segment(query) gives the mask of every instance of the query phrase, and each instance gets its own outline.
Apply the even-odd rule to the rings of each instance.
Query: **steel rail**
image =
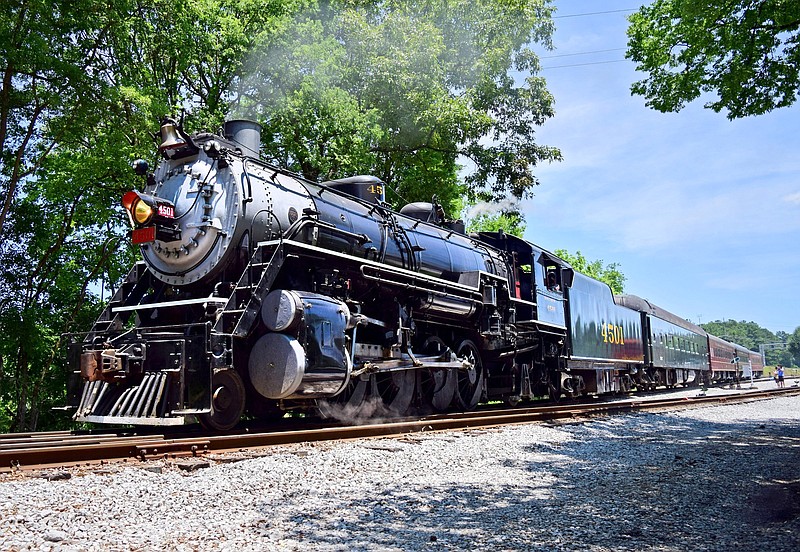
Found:
[[[725,395],[659,399],[638,398],[610,402],[504,408],[425,417],[359,425],[319,427],[224,435],[198,435],[182,438],[166,438],[162,435],[120,436],[107,434],[95,435],[71,435],[58,432],[47,434],[40,438],[34,433],[19,439],[9,435],[0,435],[0,473],[49,466],[65,466],[104,460],[137,459],[143,461],[154,458],[193,456],[300,443],[396,436],[435,431],[497,426],[608,415],[628,412],[746,402],[799,394],[800,387]]]

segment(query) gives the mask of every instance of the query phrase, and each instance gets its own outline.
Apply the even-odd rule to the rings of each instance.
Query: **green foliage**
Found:
[[[800,326],[788,337],[788,352],[792,355],[793,359],[793,363],[791,365],[800,366]],[[790,365],[789,363],[784,362],[784,365]]]
[[[255,26],[272,33],[271,22],[305,3],[251,0],[193,0],[177,3],[160,0],[68,0],[10,2],[0,8],[0,71],[4,77],[0,97],[0,321],[0,430],[24,430],[61,423],[48,408],[64,404],[65,370],[61,333],[88,329],[100,309],[98,294],[103,287],[113,290],[130,267],[133,257],[118,199],[124,191],[140,185],[128,165],[136,157],[155,159],[150,130],[162,116],[177,113],[177,105],[193,110],[186,125],[204,125],[221,120],[226,110],[225,93],[247,50],[259,35]]]
[[[764,343],[776,342],[777,338],[773,333],[753,322],[726,320],[724,321],[714,321],[702,324],[701,325],[707,332],[724,339],[735,343],[754,351],[758,351],[759,344]]]
[[[752,322],[727,320],[709,322],[701,325],[707,332],[732,342],[736,343],[754,351],[758,351],[761,344],[776,343],[786,343],[788,348],[783,349],[765,350],[765,364],[772,366],[779,364],[786,366],[800,366],[800,327],[792,334],[780,331],[775,333]]]
[[[105,224],[113,211],[109,194],[120,190],[108,176],[117,173],[135,133],[118,130],[118,117],[132,119],[136,108],[123,91],[105,76],[108,70],[107,43],[124,31],[116,12],[127,7],[127,2],[82,1],[6,2],[0,10],[0,69],[5,83],[0,94],[0,190],[3,200],[0,216],[0,352],[3,361],[0,373],[0,403],[5,410],[0,419],[9,423],[1,429],[23,430],[35,427],[50,416],[49,407],[63,402],[64,386],[62,368],[55,359],[61,333],[70,330],[96,308],[88,285],[103,273],[102,250],[109,251],[114,228]]]
[[[549,3],[544,0],[493,1],[489,0],[425,1],[378,1],[333,0],[303,12],[280,38],[259,44],[246,64],[244,76],[234,84],[234,101],[240,115],[258,114],[265,129],[264,154],[312,179],[329,179],[353,172],[375,174],[398,193],[387,198],[397,204],[407,201],[428,201],[435,192],[448,212],[454,212],[458,198],[467,193],[471,199],[496,200],[507,196],[522,197],[537,183],[531,169],[538,163],[561,158],[557,149],[536,145],[533,130],[552,114],[552,98],[536,73],[539,61],[525,45],[533,38],[549,47],[552,28]],[[460,184],[458,158],[467,158],[474,169]],[[509,73],[514,69],[526,76],[523,85],[517,85]]]
[[[785,367],[798,366],[799,364],[796,357],[787,349],[783,350],[777,351],[767,351],[765,354],[767,365],[775,365],[780,364]]]
[[[574,255],[563,249],[557,249],[554,253],[561,258],[565,260],[577,271],[607,284],[611,289],[614,294],[620,294],[624,292],[624,285],[626,278],[619,269],[619,263],[611,263],[604,266],[602,260],[591,261],[585,258],[579,250]]]
[[[793,104],[797,98],[800,74],[800,3],[793,0],[740,0],[725,2],[706,0],[657,0],[630,17],[629,38],[627,57],[636,62],[638,70],[648,73],[648,77],[632,85],[632,93],[645,96],[647,105],[663,112],[679,111],[688,103],[711,91],[717,97],[704,105],[716,111],[727,110],[729,119],[761,114]]]
[[[724,339],[735,343],[757,352],[761,344],[785,342],[789,340],[790,349],[769,350],[765,352],[766,365],[775,365],[779,363],[785,366],[797,365],[797,360],[800,356],[795,355],[792,359],[791,344],[791,336],[779,331],[777,335],[753,322],[726,320],[705,323],[701,325],[707,332]],[[796,331],[795,333],[800,339],[800,332]]]
[[[523,236],[526,226],[524,216],[519,210],[519,205],[514,202],[506,201],[497,203],[485,202],[468,202],[462,198],[460,211],[463,216],[468,233],[485,231],[490,232],[502,231],[519,237]]]
[[[477,216],[469,221],[467,227],[467,232],[496,232],[501,230],[508,234],[514,235],[521,238],[526,228],[522,215],[518,213],[500,213],[495,215],[487,214],[482,214]]]

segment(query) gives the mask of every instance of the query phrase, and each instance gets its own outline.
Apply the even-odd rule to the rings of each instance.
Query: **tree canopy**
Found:
[[[718,320],[702,324],[701,327],[709,333],[742,346],[754,351],[759,351],[760,344],[789,342],[789,349],[766,350],[765,355],[767,365],[773,365],[780,363],[786,366],[797,365],[797,361],[800,357],[791,352],[791,337],[783,332],[774,333],[754,322],[728,320],[722,321]],[[792,335],[797,335],[800,344],[800,328]]]
[[[553,28],[548,0],[518,0],[499,3],[493,0],[407,1],[385,0],[379,1],[333,0],[297,14],[290,30],[279,38],[255,47],[233,89],[237,114],[257,115],[265,127],[264,155],[313,179],[329,179],[345,173],[367,172],[383,179],[396,194],[387,197],[396,204],[430,200],[433,189],[449,213],[455,211],[458,198],[466,193],[471,199],[493,200],[524,197],[538,183],[532,169],[539,163],[561,158],[557,149],[536,144],[534,130],[553,114],[553,100],[538,72],[538,59],[527,46],[532,39],[549,47]],[[462,159],[467,163],[459,178]],[[519,83],[512,73],[522,75]]]
[[[604,265],[602,260],[589,261],[579,250],[574,255],[563,249],[557,249],[554,253],[566,261],[577,271],[607,284],[611,289],[614,294],[620,294],[624,292],[624,285],[626,278],[623,273],[619,270],[619,263],[613,263]]]
[[[688,103],[708,93],[714,94],[704,106],[719,112],[726,109],[729,119],[762,114],[777,108],[790,106],[797,100],[800,83],[800,2],[793,0],[737,0],[725,2],[706,0],[657,0],[630,16],[628,51],[626,56],[636,62],[638,70],[648,73],[648,77],[632,84],[632,93],[646,97],[646,105],[663,112],[679,111]]]
[[[794,330],[794,331],[788,338],[788,352],[792,355],[795,366],[800,365],[800,326]],[[785,361],[784,364],[788,364]]]

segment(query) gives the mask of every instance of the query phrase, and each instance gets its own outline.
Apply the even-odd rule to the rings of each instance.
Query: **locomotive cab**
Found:
[[[553,254],[535,246],[521,238],[501,232],[482,232],[475,234],[476,238],[506,252],[508,256],[508,262],[513,268],[509,275],[509,286],[513,291],[517,322],[528,322],[553,326],[563,329],[566,327],[564,290],[572,285],[574,271],[568,263]]]
[[[540,272],[541,282],[536,288],[536,299],[538,306],[539,321],[561,327],[566,327],[565,291],[571,286],[574,274],[573,270],[566,262],[543,250],[534,251],[535,262],[533,267]]]

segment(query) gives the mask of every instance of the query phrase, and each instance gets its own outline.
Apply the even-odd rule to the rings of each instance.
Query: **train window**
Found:
[[[559,279],[558,276],[559,272],[558,267],[550,265],[545,267],[545,279],[546,287],[551,291],[560,291]]]

